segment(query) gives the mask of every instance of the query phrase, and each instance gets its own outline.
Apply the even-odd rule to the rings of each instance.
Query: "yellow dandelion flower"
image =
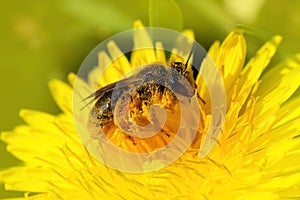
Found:
[[[281,40],[281,36],[275,36],[268,41],[258,50],[256,55],[245,64],[246,52],[246,42],[241,30],[236,29],[232,31],[222,43],[216,42],[212,45],[208,53],[215,63],[224,81],[227,100],[227,108],[222,132],[215,147],[203,157],[199,149],[204,143],[201,136],[207,136],[208,125],[212,117],[210,111],[211,104],[209,92],[201,77],[196,78],[198,94],[207,102],[203,104],[199,103],[202,117],[198,132],[190,147],[177,161],[161,169],[145,173],[131,173],[119,171],[106,166],[93,157],[86,149],[78,136],[73,117],[72,98],[76,75],[70,74],[69,79],[72,86],[59,80],[52,80],[49,85],[54,99],[63,112],[56,116],[33,110],[21,110],[20,115],[28,125],[17,126],[13,131],[1,133],[1,138],[7,145],[7,150],[25,163],[24,164],[0,171],[0,179],[5,185],[6,190],[23,191],[25,196],[17,199],[150,199],[235,199],[241,200],[262,199],[296,199],[300,197],[300,142],[299,138],[300,122],[300,97],[290,98],[300,85],[300,55],[296,55],[275,66],[270,70],[262,74],[272,58]],[[133,52],[129,61],[114,42],[109,42],[107,46],[109,54],[101,51],[98,56],[100,65],[113,65],[107,69],[99,82],[96,68],[89,73],[87,88],[80,93],[84,98],[91,94],[89,84],[97,84],[101,87],[121,79],[124,73],[136,66],[157,62],[168,63],[162,44],[158,42],[153,45],[153,49],[139,50]],[[114,145],[121,142],[124,148],[130,151],[145,152],[151,151],[172,140],[163,133],[148,140],[136,140],[136,145],[115,127],[110,127],[107,134]],[[134,31],[134,46],[152,45],[152,41],[144,30]],[[181,59],[172,54],[168,60]],[[152,161],[148,167],[161,164]],[[142,27],[141,22],[136,22],[134,27]],[[184,33],[193,38],[191,30]]]

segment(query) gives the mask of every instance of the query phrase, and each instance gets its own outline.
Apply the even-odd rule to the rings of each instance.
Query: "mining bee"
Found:
[[[175,93],[185,97],[191,97],[196,94],[199,100],[205,104],[205,102],[196,92],[196,85],[193,71],[188,69],[188,63],[192,53],[191,52],[185,64],[181,62],[173,62],[168,66],[164,64],[154,63],[143,66],[143,68],[133,75],[99,89],[88,97],[85,99],[94,98],[90,103],[95,102],[90,112],[88,122],[88,126],[93,135],[97,135],[98,128],[105,129],[106,126],[116,125],[115,120],[116,117],[124,118],[125,123],[131,120],[137,125],[144,126],[150,123],[151,119],[148,114],[151,106],[155,104],[159,104],[166,109],[172,111],[174,108],[178,100]],[[129,100],[129,110],[123,109],[125,107],[120,103],[115,103],[121,100],[127,96]],[[136,86],[138,85],[133,92],[131,88]]]

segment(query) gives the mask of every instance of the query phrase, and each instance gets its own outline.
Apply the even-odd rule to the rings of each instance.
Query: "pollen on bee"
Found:
[[[181,127],[182,113],[181,107],[182,99],[190,99],[192,96],[193,84],[188,83],[192,81],[186,77],[187,82],[183,82],[180,78],[176,81],[179,76],[174,74],[179,73],[183,76],[185,76],[184,70],[178,70],[173,67],[176,65],[164,66],[157,64],[149,65],[149,70],[143,70],[139,72],[139,76],[135,76],[125,79],[120,82],[104,87],[105,88],[94,93],[99,96],[98,100],[90,114],[89,126],[94,138],[101,138],[101,134],[105,134],[108,139],[115,145],[129,152],[144,153],[152,152],[164,147],[172,141]],[[157,132],[149,137],[139,137],[139,130],[143,130],[139,127],[147,127],[148,125],[158,127]],[[134,82],[141,76],[148,81],[143,83],[136,88],[131,88],[124,86]],[[163,80],[175,79],[175,84],[165,86],[159,83],[154,82],[163,76]],[[118,83],[122,86],[117,89],[117,101],[113,105],[112,100],[113,91]],[[161,116],[161,113],[156,113],[151,109],[157,106],[164,110],[164,116]],[[176,91],[172,91],[175,85],[180,88]],[[170,69],[176,70],[176,73],[172,73]],[[175,66],[185,66],[181,63]],[[138,134],[131,134],[133,132]],[[170,88],[166,86],[171,86]]]

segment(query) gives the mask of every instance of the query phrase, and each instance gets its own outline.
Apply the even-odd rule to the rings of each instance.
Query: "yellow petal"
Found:
[[[300,61],[299,63],[300,54],[292,58],[290,58],[276,66],[271,70],[263,77],[261,85],[256,95],[260,96],[258,103],[258,107],[257,112],[262,113],[269,109],[277,105],[280,105],[289,99],[292,94],[296,91],[300,84]]]
[[[57,79],[54,79],[49,82],[49,87],[53,97],[60,109],[66,113],[72,114],[72,88],[64,82]]]
[[[294,165],[296,164],[294,163],[299,163],[300,161],[300,153],[298,149],[297,150],[290,152],[286,153],[285,157],[283,159],[276,161],[278,162],[273,162],[269,165],[268,165],[266,169],[271,171],[275,171],[282,172],[284,171],[287,176],[290,175],[294,174],[295,172],[299,170],[299,167]],[[298,183],[300,184],[300,179],[298,179]],[[295,183],[296,182],[292,183],[295,184]],[[289,177],[285,177],[287,178]],[[300,194],[300,191],[299,192]]]
[[[264,184],[258,186],[257,189],[269,190],[273,190],[274,191],[279,190],[286,187],[287,188],[291,187],[297,183],[300,183],[300,173],[297,173],[289,176],[275,177],[273,178],[268,182]]]
[[[163,46],[164,45],[160,42],[156,42],[155,45],[155,49],[156,53],[157,61],[163,63],[163,64],[167,64],[165,52]]]
[[[194,32],[191,30],[183,30],[182,34],[178,35],[176,39],[175,50],[177,50],[173,53],[179,54],[174,56],[179,56],[185,59],[183,59],[184,64],[187,60],[189,55],[190,55],[192,48],[192,46],[194,42]],[[193,57],[190,58],[190,63],[192,63],[192,59]],[[172,55],[171,56],[172,58]]]
[[[118,81],[122,78],[125,72],[131,68],[130,64],[126,57],[122,53],[115,43],[113,41],[109,41],[107,45],[108,50],[111,56],[110,58],[107,53],[103,51],[99,52],[98,55],[98,66],[92,69],[90,73],[88,75],[88,80],[89,86],[93,87],[93,90],[99,89],[99,88]]]
[[[208,54],[213,61],[216,62],[218,58],[219,54],[220,45],[221,45],[220,41],[215,41],[210,47],[208,51]]]
[[[195,38],[195,36],[194,31],[189,29],[186,29],[182,31],[182,35],[183,34],[192,40],[196,39]]]
[[[219,68],[223,68],[224,70],[223,75],[224,77],[225,87],[228,91],[233,85],[233,84],[237,78],[240,74],[241,70],[244,65],[245,60],[246,56],[246,43],[245,39],[241,30],[237,29],[236,29],[230,33],[221,45],[219,49],[218,50],[218,57],[215,61],[215,63]]]
[[[257,84],[261,75],[263,71],[269,63],[271,59],[274,55],[276,51],[277,47],[281,41],[281,37],[279,36],[274,36],[271,40],[265,43],[257,52],[256,56],[255,56],[247,63],[246,67],[242,70],[241,75],[241,76],[238,80],[238,81],[235,85],[235,87],[232,87],[230,91],[227,92],[227,97],[238,98],[242,98],[241,102],[242,106],[245,102],[253,87],[253,86]],[[241,97],[240,94],[244,94]]]
[[[257,82],[263,71],[267,66],[270,62],[276,51],[278,46],[282,40],[281,36],[276,35],[272,39],[268,41],[257,51],[256,56],[251,59],[247,64],[245,68],[243,69],[241,79],[241,83],[245,82],[247,80],[254,84],[256,82]]]
[[[300,67],[300,54],[296,54],[295,56],[288,58],[282,62],[273,67],[264,74],[262,78],[262,82],[259,89],[257,94],[260,96],[264,94],[265,95],[274,90],[278,85],[281,81],[281,78],[287,74],[291,73],[291,71],[295,69]]]
[[[75,86],[75,80],[76,82],[76,88],[77,89],[73,89],[73,101],[80,101],[80,102],[84,103],[83,100],[89,96],[94,92],[95,88],[91,88],[97,86],[95,85],[89,85],[84,81],[76,75],[72,73],[71,72],[68,76],[68,79],[70,83],[73,87],[74,88]],[[84,107],[85,104],[83,104],[80,109],[83,107]],[[73,102],[73,106],[75,106],[74,102]]]
[[[30,168],[19,167],[15,167],[0,173],[1,181],[2,179],[5,183],[5,188],[8,190],[26,191],[37,192],[47,192],[49,189],[49,185],[46,181],[42,181],[45,180],[49,179],[54,178],[56,177],[54,173],[50,173],[52,172],[47,169],[39,168],[34,168],[30,169]],[[15,174],[12,177],[11,174]]]
[[[131,57],[131,63],[133,67],[152,63],[157,61],[152,41],[143,25],[141,21],[137,21],[134,23],[133,40],[133,49]]]
[[[279,196],[275,194],[272,192],[259,191],[255,192],[248,192],[245,194],[241,195],[236,199],[239,200],[278,200]]]
[[[99,65],[96,70],[97,70],[94,76],[96,77],[93,79],[99,80],[99,84],[101,88],[102,87],[115,82],[119,81],[122,76],[122,74],[120,70],[114,65],[110,57],[108,56],[106,52],[100,52],[98,55],[99,59],[98,64]]]
[[[266,157],[270,163],[270,164],[284,158],[287,155],[285,154],[300,147],[300,141],[296,139],[288,138],[281,141],[268,146],[268,150],[266,152]]]
[[[275,126],[275,127],[279,126],[288,122],[290,122],[299,118],[300,108],[300,97],[297,97],[290,101],[286,104],[283,105],[280,110],[277,114],[277,116],[280,120],[279,121]]]
[[[132,68],[128,60],[121,50],[119,48],[115,43],[116,42],[110,41],[107,45],[109,53],[113,61],[114,66],[119,70],[122,76],[124,74]]]

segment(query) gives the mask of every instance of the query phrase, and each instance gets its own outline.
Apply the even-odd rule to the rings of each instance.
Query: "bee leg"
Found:
[[[201,97],[197,92],[197,96],[199,100],[200,98],[200,101],[204,104],[206,104],[205,100],[201,98]]]
[[[201,97],[197,91],[197,86],[194,82],[194,87],[197,94],[198,99],[200,99],[200,101],[204,104],[206,104],[205,100]]]
[[[163,132],[169,139],[171,136],[166,130],[162,128],[161,130],[162,134]]]
[[[133,145],[137,145],[136,141],[132,138],[133,137],[129,135],[127,136],[130,141],[131,141]]]

